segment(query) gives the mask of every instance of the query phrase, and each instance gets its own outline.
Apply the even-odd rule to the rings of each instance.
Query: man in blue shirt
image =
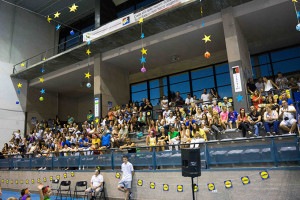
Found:
[[[71,147],[71,145],[69,141],[67,140],[65,139],[67,138],[63,138],[62,146],[63,148],[66,143],[68,147]]]
[[[79,141],[80,146],[78,147],[83,148],[81,147],[86,148],[88,145],[88,139],[84,137],[86,136],[82,134],[81,137],[81,139]]]
[[[191,131],[192,129],[192,124],[196,123],[196,122],[191,115],[190,117],[189,115],[189,119],[186,123],[186,127],[190,129]]]
[[[282,93],[282,98],[279,103],[280,106],[282,106],[282,101],[285,100],[286,101],[288,105],[292,105],[293,107],[293,100],[288,98],[287,93]]]
[[[102,140],[102,147],[99,149],[106,149],[110,148],[110,144],[111,134],[110,134],[105,131],[100,135],[100,139]]]

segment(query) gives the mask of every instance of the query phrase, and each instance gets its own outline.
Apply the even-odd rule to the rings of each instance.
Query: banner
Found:
[[[233,68],[232,66],[233,72],[233,80],[234,84],[235,92],[242,92],[242,87],[240,73],[239,66],[234,66]]]
[[[132,13],[128,15],[113,21],[109,23],[104,25],[93,31],[88,32],[83,34],[83,40],[84,42],[98,38],[104,35],[119,29],[123,28],[123,27],[138,21],[141,18],[146,18],[165,10],[166,10],[186,2],[189,0],[165,0],[161,2],[134,14]]]

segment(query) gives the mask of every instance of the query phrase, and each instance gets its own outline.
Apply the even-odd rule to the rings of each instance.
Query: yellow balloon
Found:
[[[251,95],[250,98],[253,99],[253,95]]]
[[[233,101],[230,97],[229,102],[231,103]]]

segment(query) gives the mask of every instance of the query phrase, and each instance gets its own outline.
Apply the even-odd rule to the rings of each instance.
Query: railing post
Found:
[[[205,152],[207,165],[207,169],[211,168],[210,167],[210,158],[208,149],[207,144],[206,142],[205,144]]]
[[[111,162],[112,170],[114,170],[114,150],[112,150],[111,155]]]
[[[298,164],[300,167],[300,154],[299,150],[298,137],[297,136],[293,137],[295,138],[295,143],[297,154]]]
[[[13,162],[14,157],[12,155],[11,160],[11,170],[15,169],[14,168],[14,160]]]
[[[271,138],[271,152],[273,156],[274,162],[275,167],[278,167],[277,154],[277,150],[274,140],[274,138]]]
[[[30,165],[29,166],[31,167],[29,167],[31,171],[32,167],[32,155],[31,153],[29,157],[30,161]]]
[[[153,147],[152,155],[153,169],[154,170],[156,170],[157,165],[156,160],[156,147]]]
[[[79,152],[78,160],[79,158],[78,163],[79,169],[81,169],[81,152]]]
[[[54,154],[52,154],[51,167],[52,171],[54,168]]]

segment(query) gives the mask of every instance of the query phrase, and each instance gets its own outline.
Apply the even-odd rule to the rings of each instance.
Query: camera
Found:
[[[286,121],[290,119],[288,117],[284,117],[285,122]]]

